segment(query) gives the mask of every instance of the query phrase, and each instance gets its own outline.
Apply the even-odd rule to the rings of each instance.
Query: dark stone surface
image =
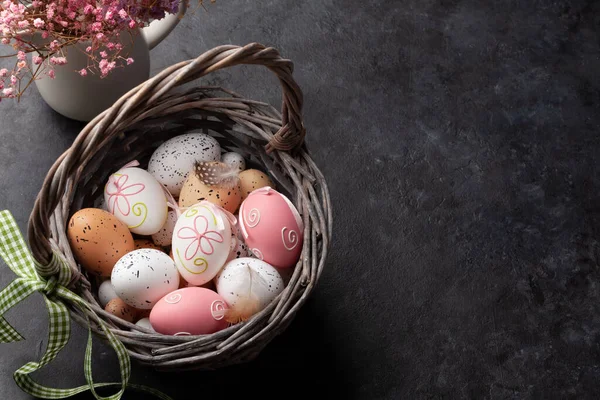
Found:
[[[208,373],[163,374],[135,365],[132,382],[155,386],[180,400],[190,388],[197,397],[212,399],[258,394],[264,398],[309,398],[328,391],[332,398],[357,399],[441,398],[530,399],[598,398],[600,394],[600,245],[600,164],[596,158],[600,150],[600,5],[593,1],[505,1],[359,0],[281,1],[222,0],[187,17],[174,33],[152,53],[153,72],[223,43],[244,44],[253,40],[274,46],[296,62],[296,76],[305,93],[305,116],[310,148],[329,181],[335,212],[335,233],[330,259],[316,292],[286,333],[274,341],[257,361],[244,366]],[[0,206],[12,210],[23,229],[46,171],[79,131],[81,124],[66,120],[49,110],[33,90],[19,105],[5,101],[0,106]],[[41,355],[48,323],[40,296],[34,296],[8,313],[8,318],[28,340],[0,347],[0,391],[2,399],[27,399],[12,382],[12,371]],[[35,376],[45,383],[63,387],[83,384],[82,364],[86,331],[75,325],[72,342],[58,360]],[[202,81],[221,84],[249,96],[279,104],[279,95],[273,77],[255,68],[237,68]],[[117,379],[116,362],[109,348],[98,343],[94,360],[97,381]],[[5,268],[0,275],[2,288],[14,277]],[[132,393],[126,399],[145,398]]]

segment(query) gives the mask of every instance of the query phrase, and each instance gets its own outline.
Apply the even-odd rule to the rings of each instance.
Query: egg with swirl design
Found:
[[[299,259],[302,251],[304,226],[301,216],[291,201],[281,193],[269,187],[265,187],[253,191],[242,203],[239,213],[239,227],[250,251],[258,258],[278,268],[286,268],[294,266]]]

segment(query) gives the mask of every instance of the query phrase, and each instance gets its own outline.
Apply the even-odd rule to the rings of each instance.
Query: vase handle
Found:
[[[151,50],[164,40],[176,26],[184,15],[187,8],[187,0],[181,0],[179,6],[179,10],[177,14],[167,14],[162,20],[154,20],[146,27],[142,29],[142,33],[150,50]]]

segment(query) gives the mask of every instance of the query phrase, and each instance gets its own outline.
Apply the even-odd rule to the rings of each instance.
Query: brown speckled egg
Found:
[[[110,213],[99,209],[88,208],[77,211],[70,219],[67,230],[68,239],[72,250],[79,263],[89,272],[105,277],[110,277],[113,267],[122,256],[135,249],[134,240],[127,226]]]
[[[134,240],[135,250],[145,248],[154,249],[162,251],[164,251],[163,248],[153,243],[153,241],[148,239],[136,239]]]
[[[112,299],[106,306],[104,310],[126,321],[133,323],[137,316],[135,308],[128,305],[122,300],[119,298]]]
[[[180,193],[179,202],[179,207],[189,207],[200,202],[200,201],[205,200],[217,205],[232,213],[235,212],[241,203],[242,199],[239,184],[232,188],[205,185],[194,173],[190,173],[188,177],[184,183]]]
[[[151,311],[151,309],[141,309],[133,308],[134,311],[136,316],[136,322],[141,319],[150,317],[149,316]]]
[[[239,174],[240,184],[242,199],[243,200],[253,191],[260,188],[269,186],[270,188],[276,189],[273,183],[267,174],[261,171],[254,169],[249,169],[244,171]]]

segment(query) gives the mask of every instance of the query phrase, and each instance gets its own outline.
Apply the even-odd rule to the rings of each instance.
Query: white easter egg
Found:
[[[173,232],[177,219],[177,213],[172,210],[168,212],[167,220],[161,229],[156,233],[152,235],[152,239],[155,244],[161,246],[170,246],[171,244]]]
[[[259,259],[245,257],[230,261],[222,270],[215,280],[217,291],[225,300],[230,307],[235,308],[239,301],[243,301],[251,296],[259,301],[259,308],[255,311],[257,312],[265,308],[284,288],[284,282],[278,271],[271,265]]]
[[[110,176],[104,190],[104,194],[107,210],[128,226],[131,232],[142,235],[151,235],[159,231],[163,226],[167,218],[167,201],[163,187],[157,182],[155,178],[146,171],[136,167],[122,168]]]
[[[146,317],[147,318],[143,318],[138,321],[137,321],[135,325],[148,329],[154,332],[156,332],[153,328],[150,322],[150,319]]]
[[[230,254],[226,262],[228,262],[234,259],[244,257],[248,257],[250,253],[248,247],[245,243],[243,239],[242,235],[237,226],[232,226],[231,242],[230,247]]]
[[[193,168],[195,162],[216,161],[220,160],[221,149],[217,140],[209,135],[201,133],[192,133],[174,137],[158,147],[152,155],[148,165],[148,171],[161,183],[166,187],[173,196],[177,197],[189,173]]]
[[[200,286],[213,279],[226,262],[230,253],[231,237],[231,228],[229,220],[221,208],[207,201],[202,201],[186,210],[178,219],[173,233],[172,244],[173,255],[177,267],[182,277],[191,285]]]
[[[101,283],[98,289],[98,297],[101,305],[103,309],[109,301],[113,299],[118,297],[116,293],[110,280],[106,280]]]
[[[221,157],[221,161],[224,163],[236,168],[241,172],[241,171],[245,170],[246,166],[243,156],[238,153],[232,152],[226,152],[228,153],[224,153]]]
[[[157,301],[167,294],[179,288],[179,275],[176,267],[172,259],[162,251],[144,248],[130,252],[119,259],[112,271],[111,280],[116,293],[124,302],[133,307],[140,309],[151,309]]]

